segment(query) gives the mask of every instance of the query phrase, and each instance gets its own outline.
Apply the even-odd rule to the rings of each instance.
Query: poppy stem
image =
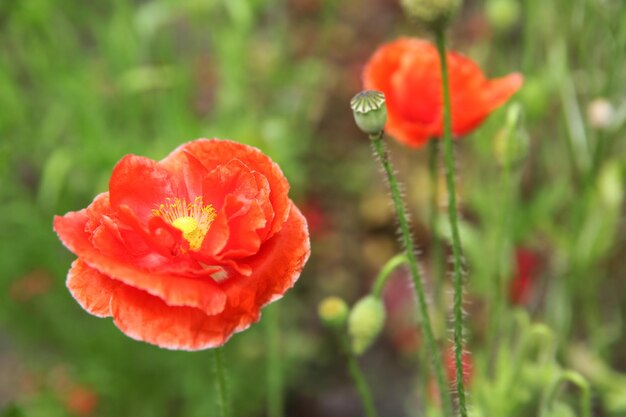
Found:
[[[448,387],[445,381],[444,370],[441,355],[433,332],[424,288],[415,253],[416,249],[413,240],[404,203],[402,198],[398,181],[387,151],[382,141],[383,131],[370,137],[374,151],[386,174],[387,179],[401,232],[401,236],[410,273],[414,284],[422,326],[422,330],[427,342],[428,349],[431,357],[441,399],[441,403],[444,411],[444,416],[452,417],[452,409],[448,392]]]
[[[350,342],[345,335],[340,335],[341,342],[346,356],[348,369],[353,380],[362,402],[366,417],[378,417],[371,392],[369,386],[365,377],[359,366],[357,358],[350,347]]]
[[[560,373],[555,379],[544,396],[541,403],[539,417],[545,417],[549,415],[549,412],[555,402],[559,389],[564,382],[568,382],[578,387],[580,391],[580,399],[581,417],[592,417],[591,390],[588,381],[581,375],[575,371],[565,370]]]
[[[459,413],[461,417],[467,417],[467,413],[463,372],[463,314],[462,310],[463,294],[463,255],[458,223],[458,211],[456,199],[456,175],[452,134],[452,121],[451,106],[444,29],[436,30],[436,43],[441,65],[441,69],[444,111],[444,153],[446,168],[446,179],[448,191],[448,207],[449,219],[452,237],[452,243],[454,266],[454,305],[453,309],[454,319],[454,341],[456,378],[456,389],[458,401]]]
[[[228,408],[228,398],[224,365],[223,364],[222,351],[222,347],[213,349],[215,365],[216,381],[217,388],[218,394],[218,403],[219,413],[220,417],[229,417]]]
[[[268,397],[267,404],[267,413],[269,417],[283,417],[282,367],[281,366],[279,346],[279,332],[277,304],[274,304],[265,309],[265,319],[267,351],[267,393]]]
[[[439,144],[437,138],[431,138],[428,145],[429,173],[430,190],[429,225],[431,235],[433,274],[432,274],[435,287],[435,297],[436,305],[440,308],[442,300],[442,291],[444,283],[443,252],[442,242],[437,231],[437,227],[439,215],[438,200],[438,183],[439,165],[438,161],[439,151]]]
[[[388,261],[382,268],[379,273],[377,277],[373,288],[372,293],[375,297],[380,298],[385,284],[391,274],[395,269],[407,262],[406,254],[402,253],[395,256]]]

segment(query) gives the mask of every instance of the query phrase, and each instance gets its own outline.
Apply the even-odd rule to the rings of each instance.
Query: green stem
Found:
[[[345,336],[342,336],[342,342],[347,359],[348,368],[362,401],[366,417],[377,417],[378,415],[376,411],[372,395],[364,375],[361,370],[356,357],[350,348],[349,342]]]
[[[280,305],[274,304],[265,309],[265,325],[267,349],[267,392],[268,396],[267,407],[267,413],[269,417],[283,417],[283,409],[282,370],[280,357],[279,340],[278,313],[277,309]]]
[[[370,136],[374,151],[386,174],[394,206],[401,231],[401,235],[410,272],[418,301],[418,306],[422,323],[422,330],[426,339],[439,389],[444,415],[449,417],[453,415],[442,363],[441,355],[433,333],[426,297],[421,275],[418,266],[415,251],[416,251],[409,225],[407,216],[396,175],[382,140],[382,131],[378,134]]]
[[[444,111],[444,145],[446,169],[446,179],[448,191],[448,209],[452,238],[452,244],[454,264],[454,332],[455,359],[456,371],[456,387],[460,417],[467,417],[467,413],[462,361],[463,347],[463,321],[462,306],[463,280],[462,263],[463,256],[460,235],[458,226],[455,178],[456,173],[452,135],[451,105],[445,43],[445,32],[439,29],[436,33],[436,42],[440,60],[441,68]]]
[[[582,417],[592,417],[591,406],[591,390],[588,381],[578,373],[570,370],[567,370],[562,372],[555,380],[551,386],[547,394],[542,402],[539,417],[547,417],[550,410],[557,396],[558,390],[560,386],[563,382],[569,382],[577,386],[581,393],[580,399],[581,413]]]
[[[223,366],[222,349],[220,348],[213,349],[215,364],[216,380],[218,395],[218,403],[219,413],[220,417],[229,417],[228,408],[228,398],[224,364]]]
[[[380,298],[382,291],[387,280],[393,271],[398,267],[403,264],[407,263],[407,259],[404,253],[396,255],[392,258],[383,266],[378,275],[376,279],[372,293],[375,297]]]
[[[501,176],[501,182],[499,187],[500,195],[500,199],[498,211],[499,215],[496,232],[494,251],[496,255],[494,265],[494,288],[491,295],[493,308],[491,318],[488,338],[489,342],[490,357],[496,357],[499,344],[498,342],[508,318],[504,317],[506,302],[508,298],[507,287],[508,281],[505,276],[511,273],[510,268],[505,266],[511,264],[511,220],[512,216],[510,212],[514,209],[513,198],[513,190],[511,178],[511,169],[509,161],[507,159],[502,167]],[[495,363],[491,362],[489,366],[489,374],[492,375]]]
[[[438,175],[439,171],[438,162],[438,154],[439,146],[436,138],[430,138],[428,147],[429,153],[428,157],[429,163],[430,200],[429,217],[429,224],[431,235],[433,273],[435,288],[435,295],[436,305],[441,307],[442,297],[442,290],[444,286],[443,248],[441,240],[437,231],[437,226],[439,213],[438,202]]]

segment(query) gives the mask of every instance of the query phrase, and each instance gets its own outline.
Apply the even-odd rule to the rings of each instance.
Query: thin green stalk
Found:
[[[442,291],[444,286],[443,247],[442,242],[437,231],[437,227],[439,214],[438,203],[438,180],[439,166],[438,162],[439,146],[437,139],[432,138],[429,140],[428,151],[430,192],[429,225],[431,236],[433,273],[435,289],[435,298],[437,306],[441,307],[442,299]]]
[[[512,179],[510,163],[507,159],[502,167],[501,176],[501,182],[499,186],[500,195],[499,210],[499,216],[495,238],[494,253],[497,254],[495,262],[494,275],[495,288],[491,295],[492,297],[493,312],[491,315],[488,339],[489,341],[490,357],[495,358],[497,354],[498,346],[498,342],[504,327],[507,323],[508,317],[504,317],[505,309],[505,304],[508,297],[506,274],[510,272],[505,266],[511,259],[510,249],[511,243],[511,211],[514,209]],[[489,363],[489,375],[493,374],[495,362]]]
[[[282,370],[280,357],[279,342],[278,310],[279,304],[273,304],[266,309],[265,314],[265,328],[267,348],[267,393],[268,397],[267,404],[267,413],[269,417],[283,417],[284,413],[283,406],[284,403],[282,385]]]
[[[383,266],[378,275],[375,281],[374,286],[372,290],[372,294],[380,299],[384,285],[391,274],[396,268],[403,264],[407,263],[406,255],[403,253],[397,255],[392,258]]]
[[[383,132],[370,136],[374,151],[386,174],[396,214],[401,231],[401,235],[410,272],[418,301],[418,306],[422,323],[422,328],[430,353],[441,398],[441,402],[445,416],[452,417],[452,408],[445,379],[441,356],[433,332],[424,288],[415,253],[416,249],[413,240],[398,181],[394,170],[382,140]]]
[[[462,263],[463,256],[460,235],[458,226],[455,178],[456,173],[452,137],[451,105],[445,43],[445,32],[439,29],[436,33],[436,40],[441,66],[444,112],[444,148],[446,168],[446,179],[448,191],[448,209],[452,238],[452,244],[454,264],[454,335],[456,378],[456,387],[460,417],[467,417],[467,413],[462,361],[463,347],[463,315],[462,311],[463,281]]]
[[[569,382],[577,386],[581,393],[580,397],[581,417],[592,417],[591,396],[591,389],[587,380],[580,374],[574,371],[568,370],[562,372],[554,381],[541,403],[539,417],[547,417],[552,406],[557,397],[558,391],[562,383]]]
[[[366,417],[377,417],[378,415],[376,411],[372,395],[364,375],[361,370],[356,357],[350,348],[349,342],[345,336],[339,336],[342,338],[342,342],[347,359],[348,368],[351,376],[354,382],[360,397],[364,408]]]
[[[222,347],[213,349],[215,365],[216,381],[217,388],[218,394],[218,405],[219,413],[220,417],[229,417],[228,406],[228,398],[224,365],[223,364],[222,351]]]

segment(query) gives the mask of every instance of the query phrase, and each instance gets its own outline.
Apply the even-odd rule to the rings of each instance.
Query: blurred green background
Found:
[[[63,286],[72,257],[52,233],[51,216],[84,207],[105,188],[113,165],[128,152],[159,159],[183,142],[200,137],[228,138],[259,147],[281,165],[292,186],[291,195],[309,218],[313,242],[312,257],[296,287],[269,310],[278,317],[286,416],[359,417],[361,410],[336,342],[316,319],[317,302],[327,295],[339,295],[352,302],[367,292],[380,266],[400,250],[385,190],[365,137],[354,127],[348,101],[360,88],[360,71],[376,46],[397,36],[425,36],[405,18],[396,0],[113,0],[98,2],[71,0],[0,0],[0,416],[216,416],[211,352],[169,352],[125,338],[109,320],[99,320],[83,312]],[[523,89],[477,131],[457,144],[464,241],[468,265],[468,346],[475,360],[471,399],[476,417],[534,417],[561,369],[574,369],[592,385],[594,416],[626,416],[626,313],[626,228],[623,199],[626,162],[626,4],[621,0],[467,0],[451,28],[450,46],[474,58],[491,78],[519,70],[526,77]],[[389,318],[385,334],[361,360],[372,385],[383,416],[437,416],[437,409],[424,410],[429,371],[417,363],[420,350],[406,277],[399,271],[397,288],[388,289]],[[266,416],[266,344],[264,320],[231,340],[225,350],[235,417]],[[430,285],[427,154],[390,143],[406,192]],[[532,252],[534,265],[525,302],[503,301],[495,289],[497,280],[514,281],[520,273],[515,260],[520,248]],[[578,415],[577,385],[565,384],[550,412],[556,417]],[[505,328],[490,335],[489,319],[502,303]],[[443,349],[445,337],[445,311],[434,314]],[[435,232],[447,236],[445,221]]]

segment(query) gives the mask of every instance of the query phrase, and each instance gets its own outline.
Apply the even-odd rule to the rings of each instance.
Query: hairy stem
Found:
[[[441,356],[433,332],[423,283],[416,257],[414,244],[404,204],[396,175],[382,140],[382,133],[370,137],[375,154],[379,160],[386,174],[387,179],[401,232],[402,241],[405,249],[405,253],[417,298],[423,331],[431,358],[441,398],[441,402],[444,412],[444,416],[452,417],[452,409],[450,401],[449,392],[445,379]]]
[[[448,191],[448,209],[452,238],[452,244],[454,264],[454,343],[455,353],[456,383],[459,411],[460,417],[467,417],[467,412],[463,374],[462,358],[463,352],[463,316],[462,309],[463,287],[463,256],[458,221],[455,178],[456,174],[452,136],[451,104],[445,43],[445,32],[439,29],[436,33],[436,42],[440,60],[441,68],[444,111],[444,149],[446,169],[446,179]]]
[[[437,226],[439,214],[438,203],[438,178],[439,166],[438,162],[439,146],[438,142],[436,138],[431,138],[428,145],[429,177],[430,189],[429,226],[431,234],[433,279],[435,288],[435,299],[437,307],[441,307],[442,299],[442,292],[444,285],[443,248],[442,242],[437,231]]]

